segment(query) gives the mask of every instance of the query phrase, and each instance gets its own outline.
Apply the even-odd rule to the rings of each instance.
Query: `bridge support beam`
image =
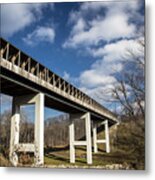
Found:
[[[10,152],[9,157],[10,155],[10,160],[13,166],[17,166],[18,164],[18,153],[19,151],[30,152],[34,152],[34,162],[35,166],[39,166],[43,164],[44,162],[44,94],[40,93],[36,95],[21,96],[15,97],[13,99],[12,108],[11,127],[10,147]],[[19,143],[20,121],[20,106],[26,104],[35,104],[35,135],[34,144],[25,144]]]
[[[92,153],[91,136],[91,120],[90,113],[87,113],[82,116],[80,115],[71,115],[71,124],[69,126],[70,143],[70,163],[75,163],[75,146],[82,146],[82,145],[86,146],[87,152],[87,164],[92,164]],[[74,120],[78,118],[81,119],[85,119],[86,138],[86,140],[84,141],[75,141],[74,123]]]
[[[106,152],[109,153],[110,153],[110,146],[109,133],[108,120],[106,120],[102,122],[101,125],[104,125],[105,129],[104,127],[105,131],[105,139],[98,140],[97,137],[97,127],[98,126],[94,125],[93,130],[93,137],[94,149],[94,153],[97,153],[98,151],[98,144],[101,143],[105,143],[106,147]]]
[[[10,140],[10,152],[9,154],[10,160],[13,166],[17,166],[18,162],[18,157],[17,155],[16,148],[19,143],[19,131],[20,115],[20,107],[17,103],[16,105],[15,98],[13,98],[12,109],[11,125]]]

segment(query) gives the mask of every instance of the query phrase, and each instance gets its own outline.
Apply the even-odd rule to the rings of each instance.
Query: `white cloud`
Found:
[[[98,71],[98,69],[89,69],[91,70],[87,70],[83,72],[82,73],[80,76],[80,81],[81,85],[87,87],[87,88],[89,87],[90,88],[99,86],[103,86],[107,84],[111,84],[115,82],[117,80],[114,77],[109,75],[110,76],[105,75],[104,72]]]
[[[136,20],[141,23],[144,21],[144,17],[139,13],[139,9],[141,5],[139,0],[133,1],[119,1],[107,2],[91,2],[81,3],[79,10],[70,12],[69,25],[71,25],[71,31],[68,39],[64,42],[63,47],[66,48],[70,48],[79,49],[87,52],[93,59],[94,57],[94,62],[91,67],[83,71],[80,75],[78,79],[80,89],[95,99],[102,104],[107,105],[103,100],[107,100],[111,99],[111,90],[114,85],[118,85],[116,74],[120,73],[125,67],[125,61],[130,59],[129,51],[133,52],[136,57],[139,57],[141,53],[139,43],[137,42],[138,38],[142,36],[143,30],[143,24],[141,27],[137,28]]]
[[[132,38],[138,35],[135,23],[132,23],[133,18],[135,19],[140,16],[138,12],[139,7],[138,0],[134,0],[136,1],[128,2],[90,2],[82,3],[79,11],[75,11],[71,12],[69,22],[73,25],[69,38],[64,42],[63,47],[68,48],[78,48],[82,46],[98,45],[101,41],[103,41],[110,42],[110,41],[122,38]],[[79,25],[81,26],[80,31],[75,31]],[[104,16],[100,11],[105,12]],[[90,12],[92,17],[88,18],[90,14]],[[80,25],[80,23],[82,18],[82,23]]]
[[[74,34],[82,32],[86,27],[86,24],[83,18],[79,18],[81,19],[78,19],[77,24],[75,24],[75,26],[73,28],[71,33],[74,35]]]
[[[104,19],[95,20],[91,22],[91,26],[88,30],[84,30],[76,31],[75,30],[78,25],[77,23],[73,28],[72,33],[72,34],[69,38],[64,44],[64,47],[76,47],[82,45],[98,45],[99,42],[103,40],[109,42],[109,41],[121,38],[129,38],[133,37],[135,32],[135,28],[134,25],[130,24],[131,25],[128,24],[125,16],[123,15],[115,15],[105,19],[103,18]]]
[[[89,49],[90,54],[94,56],[92,57],[103,58],[104,56],[104,60],[107,62],[112,61],[116,63],[116,61],[123,61],[127,59],[125,58],[129,58],[129,51],[134,53],[137,57],[141,55],[141,46],[138,41],[141,39],[131,39],[129,40],[121,40],[114,43],[107,44],[103,47],[97,48],[93,48]]]
[[[135,59],[143,55],[144,55],[142,50],[141,52],[141,46],[138,42],[139,38],[134,40],[122,40],[115,43],[108,44],[102,48],[97,49],[90,49],[90,53],[94,58],[98,58],[91,66],[89,69],[87,69],[80,74],[79,78],[80,88],[86,93],[95,99],[99,102],[107,106],[108,107],[109,103],[105,103],[104,99],[105,100],[111,100],[112,90],[111,92],[112,87],[117,86],[118,86],[118,82],[116,77],[116,73],[120,75],[122,70],[124,71],[125,66],[125,62],[130,60],[131,56],[126,52],[130,51],[134,54],[135,58]],[[128,93],[129,96],[130,94],[130,87],[126,86]],[[112,109],[116,107],[109,107],[110,108]]]
[[[69,73],[65,71],[63,77],[66,81],[69,81],[70,77],[70,74]]]
[[[38,44],[38,43],[43,41],[46,42],[53,43],[54,41],[55,36],[55,32],[53,28],[49,27],[45,27],[39,26],[41,27],[37,27],[33,32],[29,34],[24,38],[23,39],[26,44],[30,45],[34,45]]]
[[[84,92],[86,93],[91,97],[95,99],[95,100],[101,104],[103,104],[108,108],[112,110],[114,110],[115,106],[113,104],[109,104],[108,100],[109,102],[111,99],[111,89],[113,88],[112,84],[107,84],[103,86],[97,86],[92,88],[88,88],[84,86],[83,85],[80,89]]]
[[[97,2],[98,3],[94,2],[87,2],[82,4],[81,9],[81,10],[86,11],[91,11],[89,10],[97,11],[103,8],[107,8],[111,11],[109,12],[119,12],[123,10],[124,11],[130,10],[134,11],[138,9],[140,4],[139,5],[139,0],[129,1],[122,1],[115,0],[111,1],[107,1]]]
[[[2,4],[1,7],[1,13],[0,11],[1,19],[1,34],[6,37],[9,37],[28,26],[37,21],[39,21],[42,16],[42,9],[48,5],[43,3],[41,4],[32,3],[28,4],[20,3],[18,4]]]

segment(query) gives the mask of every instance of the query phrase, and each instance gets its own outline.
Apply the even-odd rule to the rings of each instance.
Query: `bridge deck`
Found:
[[[108,119],[110,122],[115,123],[118,121],[116,115],[111,112],[107,109],[98,103],[93,99],[65,80],[29,56],[12,45],[4,39],[0,38],[0,52],[1,84],[1,92],[12,96],[30,94],[37,92],[41,92],[45,93],[45,105],[48,107],[54,108],[62,111],[71,113],[85,112],[90,111],[94,118],[104,119]]]

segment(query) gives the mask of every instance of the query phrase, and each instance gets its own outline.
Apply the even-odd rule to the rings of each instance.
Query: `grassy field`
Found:
[[[111,169],[132,169],[130,165],[134,164],[134,157],[129,156],[127,153],[121,152],[117,152],[107,153],[101,150],[96,154],[93,153],[93,164],[91,165],[87,165],[86,158],[86,149],[83,147],[79,147],[77,148],[76,149],[76,160],[75,164],[70,164],[69,159],[69,151],[68,149],[60,148],[56,150],[50,152],[46,152],[45,155],[45,167],[56,167],[56,166],[60,167],[83,168],[92,168]]]
[[[86,148],[83,146],[78,146],[76,149],[76,160],[75,164],[70,164],[69,159],[69,147],[62,147],[64,146],[54,147],[50,148],[50,147],[44,149],[44,162],[45,162],[43,167],[50,168],[83,168],[118,169],[136,169],[145,170],[145,145],[144,122],[140,123],[136,123],[132,122],[122,123],[118,127],[118,129],[112,128],[110,129],[111,145],[111,152],[107,154],[104,150],[105,148],[103,144],[99,144],[99,152],[95,154],[93,153],[93,165],[87,165],[86,158]],[[28,154],[20,153],[19,156],[19,166],[30,167],[34,167],[32,165],[34,161],[34,154]],[[2,146],[0,146],[0,166],[11,166],[11,165],[8,159],[9,155],[9,149]],[[99,139],[104,138],[104,134],[103,132],[99,134]]]
[[[45,155],[44,160],[45,162],[44,167],[49,168],[89,168],[108,169],[132,169],[130,165],[134,163],[134,158],[128,156],[127,154],[120,152],[107,153],[101,150],[96,154],[93,153],[93,164],[91,165],[87,165],[86,158],[86,149],[83,147],[80,147],[76,148],[76,160],[75,164],[70,164],[69,159],[69,150],[65,148],[54,148],[53,150],[51,149],[45,149]],[[1,166],[11,166],[11,165],[8,160],[1,155],[0,154],[0,158]],[[26,166],[24,167],[31,166],[31,165],[33,161],[33,157],[27,161],[27,156],[26,159],[26,163],[22,162],[22,165],[18,165],[21,166]]]

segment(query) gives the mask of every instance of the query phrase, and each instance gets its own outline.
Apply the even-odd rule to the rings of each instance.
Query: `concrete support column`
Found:
[[[87,162],[88,164],[92,164],[92,151],[91,136],[91,124],[90,113],[87,113],[85,119],[86,136],[87,148]]]
[[[87,152],[87,162],[88,164],[92,164],[92,153],[91,136],[91,122],[90,113],[87,113],[81,116],[82,115],[71,115],[71,124],[69,126],[70,143],[70,163],[75,163],[75,146],[86,146]],[[74,120],[80,118],[78,119],[83,119],[85,120],[86,136],[86,140],[84,141],[76,141],[75,139],[74,124]]]
[[[36,96],[35,109],[35,163],[36,165],[40,165],[44,164],[44,94],[41,93]]]
[[[20,106],[18,105],[16,105],[15,100],[15,98],[13,98],[12,109],[11,125],[11,131],[10,135],[11,133],[10,140],[10,152],[9,154],[10,160],[13,165],[13,166],[17,166],[18,162],[18,158],[16,150],[16,148],[19,143],[19,131],[20,115]]]
[[[97,153],[98,152],[97,141],[97,129],[96,125],[94,125],[93,130],[93,143],[94,149],[94,153]]]
[[[106,146],[106,152],[109,153],[110,153],[110,145],[109,136],[109,132],[108,121],[106,119],[105,124],[105,132]]]
[[[75,151],[74,142],[75,136],[74,127],[74,123],[72,119],[71,121],[71,125],[70,123],[69,128],[70,142],[70,163],[75,163]]]
[[[42,165],[44,162],[44,94],[40,93],[36,95],[21,96],[13,98],[13,104],[11,122],[11,128],[10,147],[10,160],[13,166],[17,166],[18,164],[18,157],[17,152],[34,152],[35,160],[35,162],[34,162],[36,166]],[[25,144],[19,143],[19,133],[20,113],[20,106],[27,104],[35,104],[35,131],[34,144]]]
[[[105,139],[99,139],[98,141],[97,136],[97,127],[98,126],[94,125],[93,130],[93,139],[94,149],[94,153],[97,153],[98,151],[98,147],[96,146],[100,143],[105,143],[106,148],[106,152],[109,153],[110,153],[110,146],[109,133],[108,120],[103,121],[100,125],[104,125],[105,133]]]

